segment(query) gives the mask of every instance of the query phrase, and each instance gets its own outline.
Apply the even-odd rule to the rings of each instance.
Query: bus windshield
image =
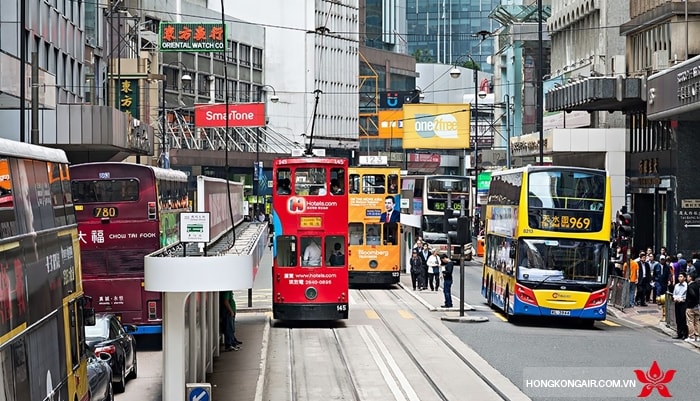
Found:
[[[607,277],[608,251],[608,244],[598,241],[559,239],[544,239],[528,238],[519,240],[518,247],[518,259],[517,278],[521,280],[543,282],[572,281],[584,281],[600,283]]]

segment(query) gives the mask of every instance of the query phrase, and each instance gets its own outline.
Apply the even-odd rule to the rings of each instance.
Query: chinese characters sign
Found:
[[[134,118],[139,119],[139,88],[137,79],[121,79],[117,81],[116,89],[117,95],[116,93],[118,108],[121,111],[129,114]]]
[[[179,51],[196,52],[226,52],[226,31],[225,26],[220,23],[179,23],[163,22],[160,24],[159,43],[160,51],[165,52],[175,52]]]

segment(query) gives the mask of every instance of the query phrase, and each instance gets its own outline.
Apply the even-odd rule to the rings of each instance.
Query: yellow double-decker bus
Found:
[[[491,179],[486,208],[485,251],[481,291],[489,305],[502,309],[509,320],[519,315],[579,318],[590,324],[605,319],[608,295],[607,282],[612,213],[609,175],[603,170],[554,166],[529,166],[523,168],[494,172]]]
[[[87,371],[87,347],[85,343],[84,324],[94,324],[94,311],[85,307],[81,281],[79,241],[71,193],[67,159],[63,151],[0,139],[0,312],[0,400],[25,400],[38,401],[51,400],[84,401],[89,399]]]
[[[395,284],[399,282],[401,261],[400,240],[400,171],[399,167],[360,166],[348,168],[349,226],[349,244],[347,252],[350,284]]]

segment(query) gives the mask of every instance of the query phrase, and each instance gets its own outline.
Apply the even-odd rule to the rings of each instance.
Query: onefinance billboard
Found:
[[[470,109],[468,104],[404,104],[403,133],[403,149],[461,149],[470,147]]]

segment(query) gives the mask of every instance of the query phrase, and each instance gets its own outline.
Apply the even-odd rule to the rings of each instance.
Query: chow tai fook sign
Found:
[[[403,149],[461,149],[470,147],[470,114],[469,105],[463,104],[404,104],[403,111]]]
[[[210,104],[196,104],[194,108],[195,114],[195,126],[203,128],[222,128],[227,126],[226,120],[228,115],[228,127],[232,128],[239,127],[261,127],[265,126],[265,107],[264,103],[255,103],[233,104],[228,104],[228,114],[226,111],[226,104]]]
[[[163,52],[177,52],[181,51],[190,52],[226,52],[226,26],[219,23],[200,23],[161,22],[159,36],[159,49]]]

